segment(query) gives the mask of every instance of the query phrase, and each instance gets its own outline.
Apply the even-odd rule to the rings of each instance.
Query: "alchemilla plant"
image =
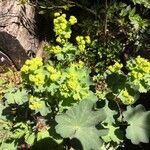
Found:
[[[109,66],[103,74],[98,74],[94,76],[91,73],[90,67],[86,61],[85,57],[88,49],[87,48],[92,43],[89,35],[80,35],[76,36],[73,43],[70,41],[73,26],[78,23],[76,17],[70,15],[70,17],[63,13],[58,12],[54,14],[54,24],[55,40],[50,44],[45,45],[44,49],[47,54],[47,58],[44,61],[42,58],[38,57],[27,60],[18,73],[8,72],[1,77],[0,84],[0,89],[3,89],[0,95],[0,149],[3,150],[14,150],[26,147],[32,149],[44,149],[56,149],[61,150],[65,149],[86,150],[105,150],[109,147],[116,149],[120,148],[126,138],[130,140],[133,144],[148,143],[150,135],[150,111],[146,111],[144,107],[141,104],[137,105],[136,103],[140,97],[140,93],[147,93],[150,89],[150,61],[139,56],[134,59],[130,59],[125,66],[119,62],[115,62],[114,65]],[[121,69],[124,67],[129,71],[125,74]],[[12,80],[8,79],[11,74]],[[103,83],[99,85],[98,83]]]

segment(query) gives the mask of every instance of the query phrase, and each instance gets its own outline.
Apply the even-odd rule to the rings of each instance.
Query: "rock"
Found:
[[[0,0],[0,47],[1,51],[5,54],[13,61],[14,65],[18,70],[22,66],[27,58],[28,58],[27,53],[28,50],[33,50],[33,51],[38,47],[39,43],[39,41],[36,35],[36,31],[35,18],[36,12],[34,7],[28,4],[23,5],[19,4],[17,0]]]

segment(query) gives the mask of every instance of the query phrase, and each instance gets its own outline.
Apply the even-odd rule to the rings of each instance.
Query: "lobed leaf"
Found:
[[[25,89],[19,89],[13,88],[9,90],[4,96],[5,97],[7,101],[5,101],[9,104],[15,104],[15,103],[19,105],[21,105],[26,102],[28,101],[28,95]]]
[[[128,106],[126,111],[123,113],[124,119],[124,121],[127,121],[129,125],[126,130],[126,137],[131,140],[132,143],[135,144],[139,144],[141,142],[145,143],[149,143],[150,131],[150,111],[145,111],[145,110],[144,106],[143,106],[139,104],[140,105],[138,105],[134,108],[133,108],[130,106]]]
[[[83,147],[83,149],[87,150],[91,150],[92,149],[96,150],[100,149],[101,145],[101,141],[99,137],[101,136],[101,132],[95,127],[98,123],[103,121],[106,118],[105,113],[103,109],[97,110],[99,111],[94,111],[92,110],[93,106],[93,101],[85,100],[84,100],[70,109],[65,113],[61,115],[57,115],[56,117],[56,121],[58,124],[56,127],[56,132],[62,136],[64,138],[69,138],[73,139],[74,138],[78,139],[81,143]]]

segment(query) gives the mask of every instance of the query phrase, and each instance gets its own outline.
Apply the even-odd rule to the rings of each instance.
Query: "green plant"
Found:
[[[98,75],[94,77],[91,71],[86,58],[88,50],[87,46],[91,43],[90,36],[78,36],[74,39],[75,43],[70,41],[72,31],[71,28],[78,20],[73,16],[68,17],[63,13],[54,13],[54,24],[55,40],[49,45],[45,45],[44,49],[48,54],[47,60],[37,57],[26,61],[19,73],[19,82],[10,83],[9,87],[7,88],[9,82],[5,80],[5,75],[2,79],[0,87],[1,88],[5,87],[1,93],[0,110],[0,149],[5,149],[14,150],[26,145],[32,149],[40,143],[43,148],[48,138],[51,149],[72,149],[81,150],[79,149],[90,150],[106,149],[107,144],[117,149],[121,144],[125,138],[130,139],[133,144],[139,144],[140,142],[149,143],[150,129],[149,125],[150,121],[150,111],[146,111],[142,105],[133,106],[139,97],[140,93],[147,93],[150,89],[150,62],[140,56],[127,62],[128,73],[125,74],[122,70],[123,65],[117,62],[113,65],[109,66],[102,76],[101,70],[97,71]],[[122,106],[127,106],[127,110],[122,110]],[[126,129],[122,130],[125,125]]]
[[[145,7],[150,8],[150,2],[147,0],[132,0],[134,4],[143,4]]]

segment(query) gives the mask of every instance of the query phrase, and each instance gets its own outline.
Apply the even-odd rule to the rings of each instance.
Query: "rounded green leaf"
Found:
[[[126,130],[126,137],[131,140],[132,143],[135,144],[139,144],[141,142],[145,143],[149,143],[150,131],[150,111],[145,111],[145,110],[144,106],[140,105],[139,105],[134,108],[133,108],[130,106],[128,106],[126,111],[123,113],[124,119],[124,121],[127,121],[129,125]]]
[[[100,130],[99,130],[95,127],[98,123],[103,121],[105,118],[105,112],[101,109],[97,111],[92,111],[93,105],[94,104],[93,101],[85,100],[84,100],[67,111],[65,114],[59,115],[56,116],[56,121],[58,124],[56,127],[56,132],[62,136],[64,138],[75,138],[79,140],[81,142],[83,149],[87,150],[91,150],[92,149],[96,150],[100,149],[101,145],[100,136]]]

